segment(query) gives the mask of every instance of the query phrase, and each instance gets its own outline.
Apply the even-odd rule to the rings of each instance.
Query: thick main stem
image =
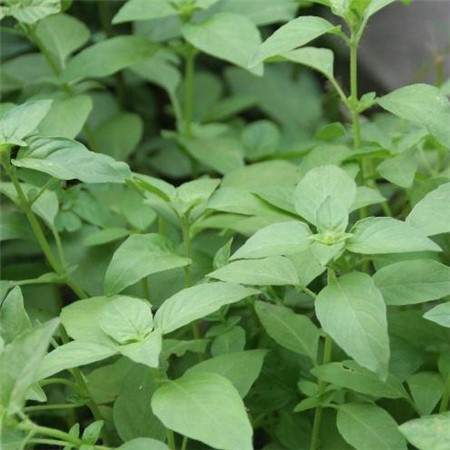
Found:
[[[359,115],[358,108],[358,42],[353,35],[350,44],[350,103],[352,111],[353,134],[354,146],[355,149],[359,149],[361,144],[361,136]]]

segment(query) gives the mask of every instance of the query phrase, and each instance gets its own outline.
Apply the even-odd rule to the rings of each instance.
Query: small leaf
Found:
[[[375,284],[381,292],[387,305],[404,305],[421,303],[442,298],[450,295],[450,267],[444,265],[436,261],[428,259],[422,260],[411,260],[401,261],[384,267],[377,271],[373,277]]]
[[[311,236],[311,232],[306,224],[298,221],[291,221],[270,225],[259,230],[252,236],[231,256],[231,260],[259,258],[270,256],[277,256],[293,254],[305,250],[309,247],[310,242],[308,238]]]
[[[450,433],[450,413],[441,414],[437,414],[423,417],[411,420],[403,424],[399,428],[400,432],[406,437],[409,442],[420,450],[448,450],[448,445]]]
[[[407,383],[415,404],[420,415],[424,416],[432,413],[444,393],[444,384],[442,378],[438,373],[428,372],[419,372],[412,375],[407,379]]]
[[[12,289],[1,304],[0,315],[0,333],[6,344],[12,341],[17,336],[23,332],[31,328],[31,323],[24,306],[22,293],[20,287],[17,286],[13,289]]]
[[[85,429],[82,435],[82,440],[86,442],[88,444],[94,445],[100,437],[100,433],[104,425],[104,420],[96,420],[87,427]]]
[[[153,328],[152,314],[150,304],[146,301],[131,297],[126,297],[120,296],[111,300],[105,305],[100,314],[99,321],[99,325],[101,329],[115,340],[121,344],[131,343],[130,342],[143,340],[147,334],[149,334]]]
[[[359,450],[406,450],[407,446],[405,440],[398,430],[395,420],[383,409],[373,404],[353,403],[350,403],[339,406],[337,416],[337,426],[340,433],[348,443]]]
[[[219,282],[210,282],[212,283],[203,284],[182,290],[165,301],[155,314],[154,321],[155,328],[160,329],[165,334],[175,330],[191,322],[206,316],[216,311],[225,305],[237,302],[246,297],[257,294],[258,291],[235,284]]]
[[[126,442],[116,449],[119,450],[169,450],[169,447],[165,443],[151,438],[147,438],[139,437]]]
[[[414,155],[415,151],[414,149],[411,151],[405,151],[398,155],[382,162],[377,168],[377,170],[383,178],[403,188],[410,188],[414,181],[415,174],[418,167],[418,163]]]
[[[127,287],[132,285],[151,274],[160,272],[190,264],[190,260],[175,253],[172,243],[169,239],[162,235],[152,233],[150,234],[135,234],[128,237],[115,252],[105,275],[105,291],[108,295],[112,295],[121,292]]]
[[[192,439],[200,441],[211,447],[226,450],[252,450],[252,429],[247,416],[244,405],[238,393],[229,380],[215,373],[192,373],[184,376],[174,381],[169,381],[158,389],[152,397],[151,406],[156,416],[163,422],[166,427]],[[195,422],[189,419],[195,417]]]
[[[241,260],[232,262],[206,275],[209,277],[233,283],[238,283],[252,285],[299,285],[299,280],[295,268],[290,260],[282,256],[273,256],[255,260]]]
[[[258,50],[254,55],[251,61],[252,66],[256,65],[268,58],[279,55],[304,45],[316,38],[328,32],[331,32],[337,29],[334,25],[322,18],[313,16],[303,16],[290,21],[286,24],[282,26],[265,41],[261,45]]]
[[[440,247],[431,240],[422,232],[405,222],[388,217],[369,217],[358,221],[350,231],[354,235],[346,243],[347,250],[357,253],[366,254],[378,254],[425,251],[441,251]]]
[[[340,347],[360,365],[376,373],[386,380],[390,354],[389,347],[389,338],[387,329],[386,308],[382,296],[370,276],[356,271],[345,275],[332,282],[319,293],[316,300],[315,307],[317,316],[325,332],[329,334]]]
[[[158,47],[147,38],[143,36],[132,35],[134,36],[119,36],[111,38],[93,45],[82,51],[70,60],[62,74],[62,78],[66,82],[74,81],[82,78],[103,77],[111,75],[125,68],[133,65],[152,56],[156,51]]]
[[[423,315],[424,318],[431,321],[436,323],[444,327],[450,328],[450,302],[447,302],[436,306]]]
[[[130,0],[122,6],[118,12],[114,17],[112,21],[113,24],[117,24],[126,22],[159,19],[166,17],[177,15],[179,13],[172,4],[167,0],[152,0],[149,4],[148,0]]]
[[[409,215],[406,219],[406,222],[412,226],[420,230],[428,236],[432,236],[438,234],[450,232],[450,210],[448,207],[450,200],[450,183],[446,183],[441,185],[436,189],[427,194],[424,198],[417,203]]]
[[[50,15],[58,13],[61,8],[61,0],[29,0],[27,1],[20,1],[8,2],[7,5],[6,13],[13,16],[18,21],[28,24],[32,24]]]
[[[292,62],[301,64],[316,70],[330,80],[334,81],[334,53],[329,49],[310,47],[305,47],[300,49],[294,50],[281,54],[282,57]]]
[[[157,330],[152,332],[144,339],[138,342],[135,342],[120,346],[118,349],[120,353],[137,363],[145,365],[152,368],[159,367],[159,359],[162,347],[162,339],[160,330]]]
[[[83,244],[88,247],[101,245],[115,241],[123,238],[129,235],[130,231],[124,228],[114,227],[116,228],[108,228],[94,232],[90,234],[83,240]]]
[[[278,344],[296,353],[308,356],[314,363],[317,359],[319,335],[319,331],[309,318],[303,315],[296,314],[288,308],[259,301],[255,303],[255,310],[261,322],[269,336],[273,338]]]

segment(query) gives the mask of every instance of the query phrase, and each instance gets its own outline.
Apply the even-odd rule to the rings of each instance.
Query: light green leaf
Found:
[[[112,346],[96,342],[77,340],[68,343],[56,348],[45,356],[43,360],[38,373],[34,381],[41,380],[64,370],[97,362],[117,354],[117,349]]]
[[[22,293],[20,287],[16,286],[7,295],[3,302],[0,302],[1,306],[0,311],[0,334],[6,344],[12,341],[17,336],[23,332],[31,328],[31,323],[24,306]]]
[[[290,260],[282,256],[273,256],[255,260],[241,260],[232,262],[206,275],[209,277],[233,283],[237,283],[253,285],[299,285],[299,280],[295,268]]]
[[[317,224],[317,212],[327,197],[331,197],[332,200],[338,202],[349,211],[355,200],[357,191],[355,182],[349,175],[337,166],[328,165],[313,168],[303,177],[296,187],[295,200],[295,207],[298,213],[309,222],[313,224]]]
[[[131,0],[125,3],[114,17],[111,23],[116,24],[133,21],[139,21],[157,19],[177,15],[178,12],[169,0],[153,0],[150,2],[147,0]]]
[[[127,164],[113,160],[111,157],[89,151],[84,145],[78,142],[67,139],[59,138],[35,138],[30,142],[28,147],[20,151],[17,158],[11,161],[15,166],[43,172],[56,178],[64,180],[69,180],[76,179],[88,183],[121,183],[126,179],[131,178],[131,172]]]
[[[401,382],[396,376],[389,374],[387,380],[383,381],[375,374],[369,370],[362,367],[350,360],[339,362],[335,362],[316,367],[311,369],[311,373],[319,379],[331,384],[374,397],[380,397],[396,399],[401,398],[409,397]]]
[[[364,17],[366,21],[373,15],[382,9],[395,1],[396,0],[371,0],[366,8],[364,13]]]
[[[304,250],[309,247],[310,241],[308,238],[311,234],[311,232],[306,224],[298,221],[291,221],[274,224],[265,227],[258,231],[246,241],[246,243],[242,246],[231,256],[231,260],[239,259],[260,258],[270,256],[276,256],[293,254]]]
[[[400,432],[407,438],[407,440],[419,450],[448,450],[448,446],[450,433],[450,413],[438,414],[422,417],[418,419],[411,420],[403,424],[399,428]]]
[[[152,332],[143,340],[120,346],[118,349],[120,353],[137,363],[139,363],[153,368],[159,366],[159,358],[162,347],[162,336],[160,331],[157,330]]]
[[[236,389],[226,378],[214,373],[193,373],[184,376],[174,381],[170,381],[159,388],[152,397],[151,405],[154,413],[162,421],[166,427],[192,439],[200,441],[214,448],[226,450],[252,450],[252,429],[243,403]],[[192,417],[197,418],[193,422]]]
[[[403,188],[410,188],[413,182],[418,167],[418,163],[415,157],[415,148],[410,151],[405,151],[400,154],[389,159],[384,160],[381,164],[378,165],[377,170],[382,177],[391,182]]]
[[[350,212],[357,210],[362,207],[384,202],[386,198],[382,196],[379,192],[373,189],[369,188],[365,186],[359,186],[357,189],[356,197],[350,209]]]
[[[241,134],[242,142],[245,148],[245,155],[248,160],[257,160],[266,156],[276,153],[279,147],[281,137],[279,129],[273,122],[266,120],[260,120],[258,121],[252,122],[245,127]]]
[[[50,110],[52,104],[52,100],[37,100],[25,103],[9,110],[0,119],[0,144],[6,144],[22,146],[27,144],[22,140],[34,131]]]
[[[334,81],[334,53],[329,49],[310,47],[305,47],[303,48],[289,51],[281,54],[282,57],[292,62],[301,64],[316,70],[330,80]]]
[[[131,231],[124,228],[108,228],[94,232],[86,237],[83,241],[83,245],[88,247],[101,245],[121,239],[129,235]]]
[[[244,298],[259,293],[255,290],[234,284],[219,282],[210,282],[212,283],[203,284],[182,290],[165,301],[155,314],[154,321],[155,328],[160,329],[165,334],[175,330],[191,322],[204,317],[216,311],[225,305],[237,302]]]
[[[0,402],[2,409],[10,414],[16,414],[21,410],[24,403],[26,394],[30,386],[39,378],[38,374],[44,357],[47,351],[51,338],[59,323],[59,319],[53,319],[45,323],[34,328],[24,332],[10,343],[6,345],[0,355],[0,377],[1,383],[0,398]]]
[[[440,305],[436,306],[430,310],[426,313],[425,313],[423,317],[440,325],[444,327],[450,328],[450,302],[448,302]]]
[[[270,337],[271,337],[280,345],[296,353],[308,356],[314,363],[317,359],[319,335],[319,331],[309,318],[303,315],[297,314],[287,308],[280,305],[274,305],[259,301],[255,303],[255,310],[264,328]]]
[[[429,251],[441,251],[440,247],[431,240],[425,236],[423,232],[413,227],[408,223],[388,217],[369,217],[358,221],[350,231],[354,235],[346,242],[346,249],[352,252],[364,254],[378,254],[408,252]]]
[[[203,212],[206,206],[206,203],[220,183],[220,179],[202,178],[184,183],[176,189],[175,198],[172,200],[172,204],[181,216],[187,214],[192,218],[198,217],[199,213]]]
[[[439,88],[431,85],[423,84],[413,84],[396,90],[378,99],[378,103],[386,110],[404,119],[424,125],[430,133],[444,146],[450,149],[450,128],[447,126],[450,121],[450,103],[446,96],[440,93]]]
[[[189,368],[184,375],[190,374],[215,373],[222,376],[230,381],[237,390],[242,398],[246,396],[252,385],[256,380],[261,370],[265,355],[267,354],[267,350],[263,350],[259,349],[225,354],[201,362]]]
[[[250,64],[254,66],[262,62],[268,58],[282,54],[302,46],[316,38],[328,32],[331,32],[337,29],[334,25],[322,18],[314,16],[303,16],[292,20],[282,26],[265,41],[260,46],[257,52],[254,54]]]
[[[218,13],[213,15],[204,21],[197,23],[185,23],[182,28],[182,33],[185,39],[195,47],[208,54],[232,63],[243,68],[247,68],[250,59],[257,50],[261,42],[260,34],[255,24],[249,19],[243,15],[228,13]]]
[[[360,365],[376,373],[386,380],[390,355],[385,304],[381,294],[370,277],[364,273],[354,272],[345,275],[332,282],[318,294],[315,304],[316,314],[323,328],[344,351]]]
[[[319,234],[323,235],[324,243],[329,244],[336,244],[350,236],[344,233],[348,223],[348,207],[338,196],[327,196],[325,200],[320,205],[316,213],[316,217],[315,221],[317,225],[317,230]]]
[[[150,304],[146,301],[131,297],[120,296],[111,300],[105,305],[100,314],[99,321],[99,325],[102,330],[120,344],[126,344],[135,341],[143,340],[153,329],[153,322],[151,308]]]
[[[128,237],[115,252],[105,275],[105,292],[109,295],[119,293],[127,287],[132,285],[151,274],[156,273],[190,264],[190,260],[175,253],[173,246],[170,240],[164,236],[154,233],[148,234],[135,234]]]
[[[421,303],[442,298],[450,295],[450,267],[444,265],[436,261],[428,259],[422,260],[407,260],[388,265],[377,271],[373,277],[375,283],[377,287],[381,292],[387,305],[404,305]]]
[[[126,442],[119,447],[118,446],[118,450],[169,450],[169,447],[163,442],[150,438],[145,438],[139,437],[141,438],[136,438]]]
[[[65,61],[70,54],[82,46],[88,41],[90,34],[88,27],[82,22],[72,16],[64,14],[57,14],[46,17],[37,24],[35,32],[40,42],[46,50],[56,58],[59,68],[62,69],[65,67]]]
[[[444,392],[444,383],[441,377],[438,373],[430,372],[419,372],[412,375],[406,380],[413,399],[418,411],[421,416],[431,414],[441,398]]]
[[[32,24],[44,18],[45,17],[59,12],[61,8],[61,0],[32,0],[24,1],[16,0],[8,2],[9,4],[6,10],[6,14],[12,16],[20,22]]]
[[[353,403],[344,404],[339,406],[337,416],[337,426],[340,433],[348,443],[358,450],[407,450],[407,446],[405,440],[398,430],[396,421],[383,409],[373,404]]]
[[[81,78],[103,77],[111,75],[125,68],[133,65],[152,56],[156,51],[158,47],[146,37],[133,35],[134,36],[119,36],[111,38],[93,45],[82,51],[69,61],[66,68],[62,73],[62,77],[65,82],[75,81]]]
[[[40,135],[53,137],[55,136],[73,139],[79,134],[89,115],[93,106],[91,98],[86,95],[79,95],[71,98],[55,99],[49,112],[39,125],[38,130]]]
[[[424,198],[417,203],[409,215],[406,219],[406,222],[425,233],[428,236],[432,236],[438,234],[450,232],[450,209],[448,206],[450,202],[450,183],[446,183],[441,185],[436,189],[427,194]]]

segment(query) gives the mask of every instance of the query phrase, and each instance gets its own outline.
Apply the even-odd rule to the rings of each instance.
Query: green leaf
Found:
[[[280,345],[296,353],[307,356],[315,363],[317,358],[319,335],[319,331],[309,318],[303,315],[297,314],[287,308],[280,305],[274,305],[259,301],[255,303],[255,310],[264,328],[270,337],[271,337]]]
[[[222,306],[237,302],[244,298],[259,293],[255,290],[234,284],[219,282],[212,282],[188,288],[182,290],[165,301],[155,314],[154,321],[155,328],[159,329],[165,334],[175,330],[189,323],[206,316],[220,309]]]
[[[261,42],[259,31],[253,22],[249,19],[242,15],[229,13],[218,13],[201,22],[197,23],[187,23],[183,25],[182,30],[183,37],[195,47],[208,54],[224,60],[241,67],[247,68],[250,59],[257,50]]]
[[[374,397],[380,397],[396,399],[401,398],[407,398],[408,396],[399,379],[390,373],[386,381],[382,381],[377,375],[361,366],[350,360],[345,361],[335,362],[316,367],[311,369],[311,373],[319,379],[331,384]]]
[[[447,302],[440,305],[436,306],[430,310],[426,313],[425,313],[423,317],[444,327],[450,328],[450,302]]]
[[[369,254],[378,254],[425,251],[441,251],[440,247],[431,240],[425,236],[425,234],[408,223],[388,217],[369,217],[358,221],[350,231],[354,235],[346,242],[346,249],[354,253]]]
[[[18,21],[28,24],[32,24],[52,14],[58,13],[61,8],[61,0],[30,0],[24,1],[16,0],[14,1],[7,2],[6,10],[6,14],[14,17]],[[5,9],[5,6],[1,7]]]
[[[360,208],[374,204],[385,202],[386,198],[382,196],[379,192],[373,189],[369,188],[365,186],[359,186],[357,189],[356,198],[350,209],[351,212],[359,209]]]
[[[241,135],[242,141],[245,148],[245,155],[248,160],[257,160],[266,156],[276,153],[279,147],[281,137],[279,129],[273,122],[266,120],[260,120],[258,121],[252,122],[245,127]]]
[[[99,321],[99,325],[102,330],[120,344],[126,344],[135,341],[143,340],[153,329],[153,322],[151,308],[150,304],[146,301],[131,297],[120,296],[111,300],[105,305],[100,314]]]
[[[169,450],[169,447],[165,443],[149,438],[136,438],[126,442],[119,447],[118,446],[118,450]]]
[[[59,323],[59,319],[53,319],[45,323],[22,333],[10,343],[6,345],[0,355],[0,378],[1,382],[0,399],[2,409],[10,414],[15,414],[20,412],[24,403],[26,394],[30,386],[39,378],[38,374],[44,357],[47,351],[51,338]]]
[[[192,439],[200,441],[214,448],[226,450],[252,450],[252,429],[243,403],[236,389],[226,378],[214,373],[193,373],[184,376],[174,381],[169,381],[158,389],[153,396],[151,403],[152,408],[156,416],[163,422],[166,427]],[[196,418],[193,422],[192,417]]]
[[[120,112],[102,123],[99,127],[95,128],[92,133],[91,143],[93,150],[106,154],[120,161],[125,161],[127,158],[135,149],[142,137],[144,125],[142,119],[139,115],[125,112]]]
[[[431,135],[432,135],[444,146],[450,149],[450,128],[447,126],[450,121],[450,103],[446,96],[440,93],[439,88],[431,85],[423,84],[413,84],[396,90],[378,99],[378,103],[386,110],[402,118],[425,126]]]
[[[428,372],[420,372],[412,375],[406,380],[413,399],[418,411],[421,416],[431,414],[444,393],[444,384],[442,378],[438,373]]]
[[[20,287],[15,286],[8,294],[1,304],[0,313],[0,334],[6,344],[12,341],[17,336],[23,332],[31,328],[31,323],[24,306],[22,293]]]
[[[358,450],[406,450],[407,448],[405,440],[398,430],[395,420],[383,409],[373,404],[353,403],[344,404],[339,406],[337,416],[337,426],[340,433],[348,443]]]
[[[156,378],[158,375],[155,370],[141,365],[135,365],[122,383],[120,392],[113,406],[113,416],[114,424],[120,436],[125,442],[137,438],[151,438],[161,440],[165,439],[165,430],[163,425],[154,415],[150,407],[150,401],[155,391],[159,385]],[[135,450],[133,447],[129,450]]]
[[[115,252],[105,275],[105,291],[108,296],[122,291],[127,287],[132,285],[151,274],[160,272],[190,264],[190,259],[182,257],[175,253],[173,246],[170,240],[164,236],[154,233],[149,234],[135,234],[128,237]]]
[[[381,292],[387,305],[400,305],[415,304],[443,298],[450,295],[450,267],[444,265],[436,261],[428,259],[422,260],[411,260],[401,261],[384,267],[375,273],[373,278],[377,287]]]
[[[450,232],[450,212],[448,206],[450,199],[450,183],[446,183],[441,185],[436,189],[430,192],[422,199],[417,203],[406,219],[407,223],[420,230],[428,236],[432,236],[438,234]]]
[[[110,345],[106,345],[101,343],[78,340],[68,343],[56,348],[45,356],[41,365],[39,371],[35,380],[41,380],[64,370],[93,363],[94,362],[100,361],[117,354],[117,349]]]
[[[17,158],[11,161],[16,166],[46,173],[58,179],[67,180],[77,179],[87,183],[121,183],[126,179],[131,178],[131,172],[127,164],[113,160],[111,157],[89,151],[83,144],[72,140],[61,138],[35,138],[30,142],[28,147],[20,151]]]
[[[255,260],[241,260],[232,262],[206,275],[209,277],[233,283],[237,283],[253,285],[299,285],[299,280],[295,268],[290,260],[282,256],[273,256]]]
[[[54,99],[50,111],[38,126],[39,135],[52,137],[56,136],[70,139],[74,139],[80,132],[88,117],[93,107],[92,99],[86,95],[80,95],[69,98]]]
[[[152,368],[155,367],[159,367],[159,359],[162,347],[162,337],[160,331],[156,330],[148,334],[143,340],[120,346],[118,349],[120,353],[137,363],[145,365]]]
[[[328,165],[313,168],[303,177],[296,187],[295,200],[295,206],[297,213],[311,223],[317,225],[317,213],[322,204],[328,197],[340,204],[349,211],[356,197],[356,185],[353,179],[345,172],[337,166]]]
[[[52,100],[35,100],[15,107],[6,112],[0,119],[0,144],[8,144],[13,145],[24,146],[27,144],[22,140],[34,131],[50,110],[52,104]]]
[[[250,64],[254,66],[271,57],[279,55],[302,46],[322,35],[326,33],[331,32],[337,29],[334,25],[322,18],[313,16],[303,16],[292,20],[282,26],[265,41],[260,46],[257,52],[254,54]]]
[[[201,178],[184,183],[176,188],[175,197],[172,201],[172,204],[180,215],[181,216],[187,214],[192,218],[198,216],[199,212],[203,212],[206,206],[206,203],[220,183],[220,179]]]
[[[72,16],[64,14],[55,14],[40,20],[36,27],[35,33],[41,44],[50,54],[56,58],[58,66],[62,70],[65,66],[65,61],[70,54],[82,46],[88,41],[90,34],[88,27],[82,22]]]
[[[270,256],[276,256],[293,254],[304,250],[309,247],[310,241],[308,237],[312,235],[307,225],[298,221],[291,221],[270,225],[259,230],[252,236],[231,256],[231,260],[239,259],[260,258]]]
[[[398,155],[382,162],[377,168],[377,170],[382,177],[391,182],[403,188],[409,188],[412,186],[416,172],[418,167],[418,163],[415,157],[415,148],[410,151],[405,151]]]
[[[82,435],[82,440],[89,444],[94,445],[100,437],[100,433],[104,425],[104,420],[96,420],[86,427]]]
[[[81,78],[103,77],[111,75],[123,69],[133,65],[152,56],[156,51],[158,47],[146,37],[133,35],[134,36],[119,36],[111,38],[93,45],[82,51],[69,61],[66,68],[62,74],[63,81],[68,82],[75,81]]]
[[[356,271],[345,275],[332,282],[318,294],[315,304],[316,314],[325,332],[329,334],[340,347],[360,365],[376,373],[386,380],[390,354],[385,305],[383,298],[370,276]]]
[[[282,57],[292,62],[302,64],[315,70],[324,75],[325,77],[334,82],[334,53],[329,49],[309,47],[289,51],[281,54]]]
[[[418,419],[411,420],[403,424],[399,428],[400,432],[407,438],[407,440],[419,450],[447,450],[448,446],[450,431],[450,413],[438,414],[422,417]]]
[[[253,350],[224,354],[199,363],[189,368],[184,375],[190,374],[215,373],[229,380],[239,393],[242,398],[246,396],[252,385],[257,379],[262,367],[265,355],[267,354],[267,350]]]
[[[115,241],[123,238],[129,235],[130,231],[124,228],[120,228],[108,228],[94,232],[86,237],[83,241],[83,245],[88,247],[101,245]]]
[[[152,0],[149,4],[148,0],[131,0],[125,3],[114,17],[111,23],[116,24],[133,21],[139,21],[157,19],[177,15],[178,12],[169,0]]]

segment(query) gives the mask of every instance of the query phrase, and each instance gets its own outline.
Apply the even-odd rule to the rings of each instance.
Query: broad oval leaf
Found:
[[[420,450],[448,450],[450,431],[450,413],[448,412],[444,414],[437,414],[423,417],[411,420],[403,424],[399,428],[400,432],[405,436],[410,443]]]
[[[398,430],[397,424],[393,418],[383,409],[373,404],[353,403],[344,404],[339,406],[337,416],[337,426],[340,433],[348,443],[359,450],[407,450],[407,445],[405,440]]]
[[[117,14],[113,18],[112,23],[116,24],[133,21],[139,21],[157,19],[177,15],[178,11],[174,7],[168,0],[151,0],[150,2],[147,0],[130,0],[121,7]]]
[[[125,68],[133,65],[152,56],[157,51],[158,47],[147,38],[143,36],[132,35],[134,36],[119,36],[111,38],[93,45],[82,51],[69,61],[66,68],[62,73],[62,77],[65,82],[75,81],[81,78],[94,77],[103,77],[111,75]]]
[[[160,329],[164,334],[175,330],[191,322],[206,316],[216,311],[225,305],[237,302],[246,297],[257,294],[257,290],[245,287],[235,284],[219,282],[212,282],[184,289],[165,301],[155,314],[154,321],[155,328]]]
[[[152,233],[150,234],[136,234],[128,237],[115,252],[105,275],[105,291],[107,295],[111,295],[121,292],[127,287],[132,285],[151,274],[175,268],[186,266],[191,262],[189,258],[182,257],[175,253],[172,243],[169,239],[162,235]]]
[[[243,68],[248,68],[248,64],[251,58],[257,50],[261,42],[260,34],[255,24],[249,19],[243,15],[228,13],[217,13],[204,21],[197,23],[188,23],[183,26],[182,33],[185,39],[195,47],[208,54],[232,63]]]
[[[238,283],[252,285],[299,285],[299,279],[295,268],[292,262],[284,256],[272,256],[255,260],[241,260],[232,262],[206,275],[209,277],[232,283]]]
[[[252,385],[257,379],[262,367],[265,355],[267,354],[267,350],[257,349],[220,355],[197,364],[188,369],[184,374],[201,373],[216,373],[226,378],[232,383],[239,393],[242,398],[246,396]]]
[[[429,193],[415,205],[413,209],[406,219],[406,222],[425,233],[428,236],[432,236],[438,234],[450,232],[450,210],[449,206],[450,202],[450,183],[445,183]]]
[[[307,225],[299,221],[289,221],[270,225],[259,230],[252,236],[231,256],[230,260],[260,258],[270,256],[290,255],[305,250],[309,247],[310,241],[308,238],[312,234]]]
[[[11,162],[16,166],[46,173],[58,179],[67,180],[77,179],[87,183],[121,183],[131,178],[131,172],[127,164],[116,161],[109,156],[89,151],[83,144],[69,139],[59,138],[35,138],[30,142],[28,147],[19,151],[18,157]]]
[[[255,311],[268,335],[274,339],[280,345],[296,353],[308,356],[313,362],[317,362],[317,356],[319,336],[319,332],[316,326],[305,315],[296,314],[288,308],[259,301],[255,303]]]
[[[315,307],[317,316],[325,332],[329,334],[338,345],[361,366],[366,367],[386,380],[390,355],[385,303],[380,292],[369,275],[357,272],[353,272],[345,275],[332,282],[319,293],[316,300]]]
[[[335,82],[334,75],[334,54],[330,49],[310,47],[306,47],[299,49],[290,51],[281,54],[282,57],[292,62],[301,64],[311,68],[319,72],[332,81]]]
[[[251,66],[256,65],[268,58],[279,55],[304,45],[316,38],[328,32],[334,31],[337,27],[326,20],[315,16],[303,16],[288,22],[276,31],[265,41],[261,45],[258,50],[254,55],[251,61]]]
[[[415,304],[439,299],[450,295],[450,267],[433,260],[427,259],[421,260],[401,261],[384,267],[375,273],[373,279],[377,287],[381,292],[387,305],[400,305]]]
[[[236,389],[227,379],[215,373],[191,373],[184,376],[174,381],[167,382],[156,391],[152,398],[151,405],[154,413],[163,423],[166,427],[186,436],[204,443],[216,449],[231,450],[252,450],[252,429],[247,416],[244,405]],[[196,420],[191,420],[194,416]]]
[[[329,197],[337,202],[349,211],[356,197],[357,190],[355,182],[345,171],[334,165],[326,165],[313,168],[301,179],[296,188],[295,195],[295,206],[297,213],[309,222],[313,224],[317,224],[317,213],[325,200]]]
[[[424,233],[413,227],[408,223],[389,217],[370,217],[365,219],[358,221],[350,231],[354,235],[346,242],[346,249],[354,253],[369,254],[379,254],[409,252],[428,251],[441,251],[441,248],[431,240],[426,237]]]

